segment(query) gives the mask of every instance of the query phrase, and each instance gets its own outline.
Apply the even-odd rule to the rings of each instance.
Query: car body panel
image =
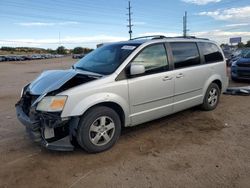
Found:
[[[169,46],[169,42],[210,42],[219,45],[214,42],[200,39],[167,38],[163,39],[132,41],[123,42],[122,44],[127,45],[140,44],[122,63],[114,72],[109,75],[102,75],[76,69],[49,71],[43,73],[26,88],[30,95],[36,95],[40,100],[47,95],[67,95],[67,100],[62,111],[58,113],[51,113],[37,112],[36,105],[32,105],[28,112],[24,107],[29,106],[32,102],[33,96],[23,96],[16,106],[20,117],[24,112],[26,116],[21,117],[21,122],[29,122],[29,114],[37,115],[34,120],[40,120],[39,125],[43,131],[34,132],[35,135],[43,134],[47,126],[52,129],[57,128],[66,135],[61,136],[57,141],[61,140],[60,144],[66,140],[68,144],[71,136],[76,136],[78,124],[83,115],[91,108],[97,105],[110,104],[114,104],[122,109],[124,117],[123,126],[132,126],[159,118],[190,107],[202,104],[207,89],[212,82],[221,82],[223,92],[228,87],[228,79],[226,71],[226,64],[224,54],[223,57],[224,61],[207,64],[205,64],[204,59],[200,58],[202,64],[194,66],[174,70],[173,60]],[[158,43],[165,45],[169,62],[169,69],[156,73],[132,76],[128,72],[130,67],[130,63],[137,54],[146,47]],[[95,78],[83,83],[74,83],[72,87],[65,87],[63,90],[59,89],[67,84],[69,80],[76,78],[78,74],[89,76]],[[46,139],[42,138],[44,144],[54,149],[56,144],[54,145]],[[22,108],[22,105],[26,97],[28,101]],[[63,145],[57,150],[66,150]],[[70,144],[68,149],[72,149]]]
[[[50,92],[59,88],[66,82],[70,79],[74,77],[77,73],[76,71],[70,70],[51,70],[43,72],[37,79],[36,79],[30,84],[29,89],[31,93],[32,94],[37,95],[41,95]]]
[[[61,115],[63,117],[76,116],[80,116],[86,112],[89,108],[97,104],[105,102],[111,102],[115,103],[120,106],[123,110],[126,118],[125,119],[126,126],[130,125],[129,111],[129,107],[128,88],[127,80],[124,80],[116,82],[112,82],[117,75],[113,75],[109,77],[100,78],[99,80],[95,80],[91,82],[72,88],[59,94],[60,95],[68,95],[68,100]]]
[[[231,75],[233,79],[246,80],[250,80],[250,58],[245,58],[243,57],[239,59],[234,62],[233,63],[231,67]]]
[[[206,81],[211,73],[211,71],[209,68],[205,68],[206,65],[202,65],[200,66],[196,66],[187,68],[179,69],[174,71],[175,88],[174,93],[174,108],[173,112],[177,112],[183,109],[196,105],[201,104],[203,100],[203,88]]]
[[[133,125],[137,125],[137,124],[164,116],[173,112],[173,107],[174,83],[173,74],[170,70],[169,72],[165,72],[156,74],[141,76],[143,77],[132,78],[128,80],[129,90],[130,112],[131,112],[130,116]]]

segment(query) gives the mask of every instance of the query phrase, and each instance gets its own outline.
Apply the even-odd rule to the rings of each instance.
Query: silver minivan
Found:
[[[172,38],[161,36],[154,36],[149,39],[139,38],[127,41],[103,45],[81,59],[68,70],[52,70],[43,72],[39,77],[23,88],[21,98],[16,105],[17,117],[25,126],[28,133],[33,140],[40,143],[48,149],[66,151],[74,150],[74,144],[79,144],[85,150],[92,153],[104,151],[112,147],[119,138],[122,127],[133,126],[165,116],[195,106],[200,105],[203,110],[214,110],[219,102],[220,94],[228,87],[228,79],[225,58],[221,49],[216,43],[206,39],[201,39],[193,37],[185,38],[178,37]]]

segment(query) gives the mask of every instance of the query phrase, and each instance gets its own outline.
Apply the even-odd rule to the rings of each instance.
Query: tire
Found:
[[[207,111],[214,110],[217,106],[219,101],[220,95],[220,90],[217,84],[215,83],[211,83],[208,88],[205,95],[202,106],[201,107],[203,110]]]
[[[120,135],[121,131],[121,121],[118,114],[112,109],[108,107],[102,106],[98,106],[92,108],[84,114],[79,123],[77,131],[77,140],[79,145],[88,152],[91,153],[96,153],[104,151],[111,148],[117,141]]]

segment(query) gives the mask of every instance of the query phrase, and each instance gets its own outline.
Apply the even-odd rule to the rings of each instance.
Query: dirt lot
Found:
[[[24,127],[17,121],[14,106],[19,97],[22,86],[37,76],[42,70],[51,69],[65,69],[71,66],[74,60],[67,58],[21,62],[12,62],[0,63],[0,187],[69,187],[86,187],[172,187],[250,187],[250,97],[223,95],[217,109],[210,112],[201,111],[197,108],[190,109],[180,113],[132,128],[125,129],[117,144],[109,151],[98,154],[88,154],[79,148],[72,152],[53,152],[42,149],[37,145],[33,144],[26,135]],[[242,84],[232,83],[236,85]]]

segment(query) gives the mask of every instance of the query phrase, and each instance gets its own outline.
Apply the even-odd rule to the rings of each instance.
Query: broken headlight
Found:
[[[58,112],[62,111],[66,102],[67,98],[67,96],[63,96],[57,95],[59,96],[49,96],[45,97],[39,102],[37,108],[35,109],[39,111],[52,112]]]

